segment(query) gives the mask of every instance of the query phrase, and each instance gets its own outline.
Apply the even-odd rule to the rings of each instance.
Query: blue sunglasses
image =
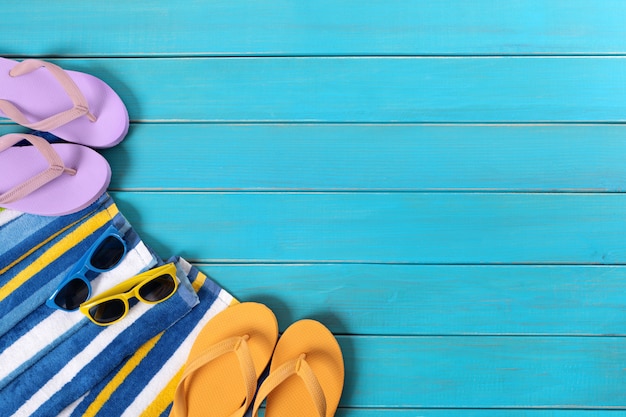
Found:
[[[126,255],[127,249],[126,243],[120,234],[117,228],[111,225],[103,233],[77,263],[72,270],[65,278],[46,302],[49,307],[69,311],[77,310],[81,303],[89,299],[91,295],[91,285],[85,274],[89,271],[100,273],[114,269]]]

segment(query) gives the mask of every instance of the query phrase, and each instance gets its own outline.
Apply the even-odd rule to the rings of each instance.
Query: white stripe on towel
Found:
[[[192,346],[200,332],[210,319],[230,305],[233,299],[231,295],[221,288],[219,295],[194,328],[180,344],[179,347],[168,360],[151,379],[124,412],[121,417],[135,417],[140,415],[154,402],[156,397],[175,376],[184,365],[186,361]]]
[[[88,392],[85,394],[68,406],[57,415],[56,417],[71,417],[71,416],[74,411],[80,404],[89,394],[91,392]]]
[[[113,341],[152,306],[138,302],[129,312],[125,319],[105,329],[94,338],[79,354],[74,357],[53,377],[16,411],[15,415],[29,415],[33,414],[77,375],[82,370],[101,353],[106,349],[109,344]]]
[[[23,213],[18,211],[7,209],[5,209],[0,211],[0,226],[1,226],[7,223],[23,214]]]
[[[0,362],[5,365],[0,368],[0,380],[4,379],[21,366],[30,360],[52,343],[61,335],[67,332],[78,323],[86,317],[79,312],[74,312],[70,313],[63,311],[57,310],[34,327],[27,333],[22,336],[5,350],[0,356]]]
[[[0,370],[0,381],[31,359],[68,331],[81,320],[85,318],[80,312],[68,312],[57,310],[15,342],[0,355],[0,363],[6,364]],[[120,283],[137,274],[147,268],[153,266],[155,262],[150,252],[145,245],[141,242],[127,254],[123,261],[117,267],[110,271],[102,273],[91,282],[93,296]]]

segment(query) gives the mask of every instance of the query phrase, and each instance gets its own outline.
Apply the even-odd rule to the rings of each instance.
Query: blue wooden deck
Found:
[[[337,335],[346,359],[346,386],[337,417],[549,416],[576,417],[626,414],[626,1],[590,0],[295,1],[71,1],[23,0],[3,7],[0,55],[17,59],[39,57],[100,77],[116,89],[127,105],[132,121],[129,137],[117,147],[103,152],[114,170],[110,191],[127,218],[160,256],[184,255],[241,300],[264,302],[277,313],[281,329],[305,316],[321,320]],[[15,131],[16,126],[2,120],[0,133]]]

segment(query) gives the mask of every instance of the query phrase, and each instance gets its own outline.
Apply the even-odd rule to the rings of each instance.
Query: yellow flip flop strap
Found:
[[[326,399],[322,388],[314,372],[306,360],[306,355],[302,354],[297,358],[285,363],[270,373],[259,389],[253,408],[252,416],[256,417],[259,408],[264,399],[277,387],[288,378],[293,375],[299,376],[303,381],[310,395],[317,410],[319,417],[326,417]]]
[[[187,378],[200,368],[217,358],[225,354],[235,352],[239,361],[241,373],[243,377],[246,388],[246,398],[242,406],[234,412],[230,417],[241,417],[248,408],[254,395],[257,384],[256,372],[247,341],[249,337],[246,335],[241,337],[237,336],[226,339],[212,346],[186,366],[175,393],[173,408],[176,416],[186,416],[187,412],[186,395],[184,385]]]

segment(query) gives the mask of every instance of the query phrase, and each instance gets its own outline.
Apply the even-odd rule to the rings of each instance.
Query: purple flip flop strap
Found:
[[[44,185],[65,173],[69,175],[76,175],[76,169],[67,168],[61,158],[51,144],[44,139],[37,136],[26,134],[18,134],[12,133],[0,137],[0,152],[6,150],[24,139],[31,143],[36,149],[40,151],[43,157],[47,160],[49,167],[18,185],[0,195],[0,204],[5,204],[15,202],[37,190]]]
[[[33,59],[29,59],[16,64],[9,72],[9,77],[16,77],[30,73],[42,67],[46,68],[54,77],[65,91],[74,105],[73,107],[44,119],[37,122],[30,122],[27,118],[14,104],[9,101],[0,99],[0,110],[8,117],[19,124],[34,130],[45,131],[51,131],[69,122],[82,116],[86,116],[92,122],[96,122],[96,117],[89,110],[87,101],[77,85],[63,69],[51,63],[40,60]]]

